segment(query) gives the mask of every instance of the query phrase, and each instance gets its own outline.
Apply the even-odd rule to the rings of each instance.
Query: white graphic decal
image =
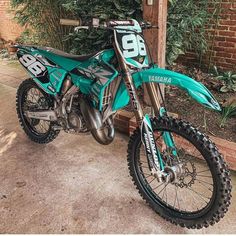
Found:
[[[46,70],[45,66],[44,66],[39,62],[31,55],[30,54],[26,54],[22,56],[19,60],[22,64],[23,66],[27,67],[27,68],[34,76],[38,76],[39,75]]]
[[[145,56],[147,55],[146,48],[144,42],[144,41],[140,35],[131,34],[129,35],[125,35],[122,37],[122,41],[123,53],[125,58],[129,58],[136,57],[140,55],[141,56]]]

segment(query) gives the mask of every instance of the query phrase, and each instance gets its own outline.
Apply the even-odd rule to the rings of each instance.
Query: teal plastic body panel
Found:
[[[191,78],[185,75],[165,69],[159,68],[156,66],[151,68],[142,70],[138,72],[132,74],[133,80],[136,88],[140,87],[142,84],[151,82],[175,86],[187,92],[194,100],[208,108],[216,110],[221,111],[220,105],[211,93],[202,83],[198,82]],[[118,90],[113,103],[113,110],[118,110],[125,106],[129,103],[129,96],[126,88],[124,83],[121,83]]]
[[[35,48],[31,46],[18,46],[19,49],[17,53],[19,58],[25,55],[31,55],[36,58],[36,60],[43,64],[46,67],[48,75],[48,81],[42,82],[39,77],[35,76],[26,68],[31,76],[35,81],[45,92],[54,96],[60,92],[63,82],[67,75],[71,75],[70,76],[74,85],[79,87],[79,88],[82,93],[91,95],[94,101],[94,105],[101,111],[103,107],[103,102],[102,104],[105,89],[118,75],[118,71],[109,63],[115,54],[113,49],[109,49],[98,52],[97,54],[87,60],[83,61],[79,61],[71,59],[66,58],[62,56],[55,54],[49,50],[44,49],[40,49],[40,47]]]

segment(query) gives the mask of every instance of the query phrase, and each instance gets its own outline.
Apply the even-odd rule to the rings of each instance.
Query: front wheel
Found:
[[[229,171],[221,155],[213,142],[206,136],[186,122],[168,117],[154,118],[152,121],[154,136],[156,139],[157,146],[161,153],[165,166],[170,169],[176,165],[181,165],[182,169],[181,173],[174,181],[166,182],[158,182],[149,169],[146,154],[141,139],[141,134],[139,128],[132,134],[128,147],[128,163],[130,174],[140,194],[153,209],[165,219],[177,225],[189,228],[198,228],[207,227],[217,222],[224,216],[228,209],[231,197],[231,183]],[[173,151],[166,147],[162,139],[162,135],[165,131],[171,133],[174,139],[177,153],[177,156],[173,155]]]

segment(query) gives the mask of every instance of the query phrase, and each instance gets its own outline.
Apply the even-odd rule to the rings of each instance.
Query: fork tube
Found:
[[[152,108],[153,106],[155,116],[157,117],[159,116],[160,108],[161,107],[160,104],[158,95],[156,87],[154,83],[152,82],[148,83],[143,84],[147,87],[146,88],[151,102]]]
[[[127,89],[129,94],[132,106],[134,110],[135,117],[138,124],[141,125],[142,121],[144,116],[142,108],[138,98],[131,74],[128,67],[125,62],[122,56],[116,46],[116,44],[114,44],[114,46],[119,63],[121,70],[123,74],[123,78]]]

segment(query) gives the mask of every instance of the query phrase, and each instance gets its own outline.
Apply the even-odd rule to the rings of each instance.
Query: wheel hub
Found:
[[[175,185],[180,187],[181,188],[187,187],[191,187],[194,183],[195,182],[197,173],[196,172],[196,168],[193,162],[194,161],[189,160],[188,162],[183,163],[183,174],[177,179],[179,180],[177,184],[176,182]],[[190,164],[190,166],[187,165]]]

